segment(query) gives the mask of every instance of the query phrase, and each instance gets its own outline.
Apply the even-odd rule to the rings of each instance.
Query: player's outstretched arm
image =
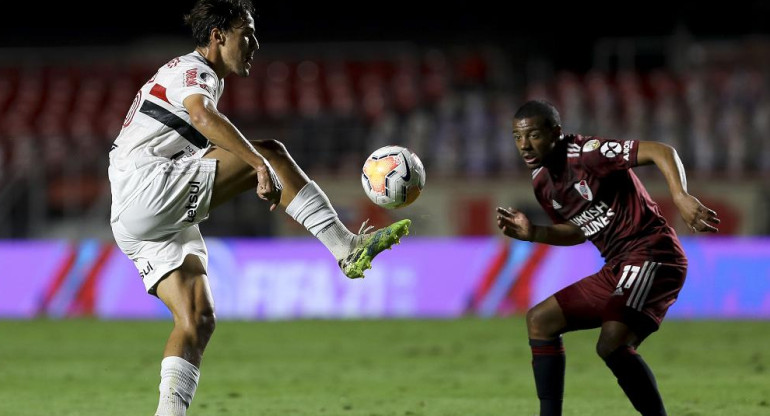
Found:
[[[277,206],[281,199],[282,186],[275,172],[268,162],[226,117],[217,110],[212,100],[202,94],[194,94],[186,97],[183,103],[190,116],[193,126],[213,144],[233,154],[254,168],[257,173],[257,193],[260,198],[272,203],[271,210]]]
[[[497,207],[497,225],[504,235],[520,240],[562,246],[576,245],[585,242],[586,238],[582,231],[575,225],[568,223],[557,224],[548,226],[536,225],[532,224],[525,214],[512,208],[507,208]]]
[[[637,165],[645,165],[654,163],[663,174],[666,180],[674,202],[679,210],[682,217],[686,224],[695,232],[718,232],[717,226],[720,222],[716,212],[703,205],[699,200],[687,192],[687,182],[684,168],[676,150],[672,147],[662,143],[646,141],[640,141],[637,156]]]

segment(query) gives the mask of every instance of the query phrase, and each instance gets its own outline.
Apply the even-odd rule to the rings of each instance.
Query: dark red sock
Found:
[[[616,377],[619,384],[635,408],[644,416],[666,416],[666,412],[653,374],[641,356],[631,347],[624,346],[617,349],[604,359],[607,365]]]
[[[540,416],[560,416],[562,413],[562,406],[564,390],[564,380],[566,359],[561,337],[554,340],[541,340],[529,339],[532,352],[532,363],[537,393],[540,403]]]

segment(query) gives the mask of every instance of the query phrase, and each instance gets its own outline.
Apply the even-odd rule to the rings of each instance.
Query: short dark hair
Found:
[[[546,127],[551,128],[562,125],[561,124],[560,114],[553,104],[544,100],[531,100],[522,105],[517,111],[514,116],[514,119],[519,119],[535,117],[543,117]]]
[[[232,29],[236,19],[246,19],[248,15],[254,15],[254,7],[250,0],[198,0],[190,12],[190,13],[184,16],[184,21],[192,30],[193,37],[197,46],[206,46],[209,44],[211,31],[215,28],[225,31]]]

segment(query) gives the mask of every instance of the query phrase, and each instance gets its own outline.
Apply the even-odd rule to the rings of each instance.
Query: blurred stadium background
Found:
[[[283,141],[298,161],[324,187],[350,229],[369,217],[375,224],[406,217],[414,219],[413,233],[399,248],[382,256],[363,282],[345,282],[325,250],[282,213],[272,213],[253,195],[244,195],[215,212],[201,227],[209,245],[212,284],[220,318],[249,320],[313,318],[433,318],[516,316],[553,291],[597,268],[600,260],[591,245],[565,250],[504,241],[495,234],[494,206],[518,206],[538,221],[548,221],[535,204],[528,177],[510,138],[512,113],[528,98],[548,98],[562,111],[564,130],[607,137],[663,141],[678,148],[689,174],[691,191],[719,213],[723,221],[719,236],[691,236],[681,224],[661,176],[653,167],[636,169],[683,238],[691,261],[688,283],[669,315],[676,319],[770,319],[770,78],[770,5],[762,0],[710,6],[695,2],[648,2],[598,11],[575,5],[512,4],[510,8],[483,1],[438,4],[398,1],[368,5],[298,2],[257,3],[257,36],[261,45],[250,78],[230,77],[219,107],[249,138],[275,138]],[[48,3],[42,13],[27,5],[0,27],[0,261],[0,319],[87,317],[110,319],[169,317],[158,300],[145,295],[131,263],[114,247],[108,222],[110,198],[106,172],[107,154],[137,89],[165,62],[194,48],[181,18],[194,2],[153,2],[140,0],[109,11],[101,4]],[[401,144],[414,150],[425,164],[428,185],[417,203],[405,209],[387,212],[372,205],[361,190],[358,172],[368,153],[385,144]]]
[[[421,211],[456,211],[457,219],[435,213],[418,231],[426,235],[489,235],[493,203],[530,204],[524,171],[510,139],[510,116],[517,106],[530,97],[545,97],[556,103],[563,113],[565,130],[615,137],[665,141],[679,148],[696,191],[722,209],[725,234],[757,235],[769,233],[767,179],[770,174],[770,41],[762,18],[770,7],[759,1],[727,11],[686,2],[661,9],[662,2],[652,2],[634,12],[640,21],[633,23],[618,17],[579,19],[580,7],[567,5],[546,21],[535,5],[518,5],[514,18],[484,3],[459,2],[441,8],[395,1],[375,11],[315,3],[258,5],[257,31],[262,46],[250,78],[231,77],[219,107],[251,138],[280,138],[305,168],[334,194],[341,192],[360,199],[357,178],[362,159],[381,144],[396,143],[411,147],[425,162],[429,185]],[[180,18],[192,2],[138,2],[128,9],[94,18],[77,15],[70,5],[52,5],[48,14],[3,26],[0,70],[0,236],[11,238],[111,238],[106,222],[109,203],[105,158],[137,89],[167,60],[192,48]],[[247,195],[204,224],[207,234],[265,236],[286,234],[282,215],[263,215]],[[342,214],[352,223],[374,213],[358,211],[370,209],[346,200],[340,201]],[[472,193],[480,182],[497,190],[477,197]],[[433,207],[431,194],[447,202]],[[659,182],[656,171],[648,179]]]

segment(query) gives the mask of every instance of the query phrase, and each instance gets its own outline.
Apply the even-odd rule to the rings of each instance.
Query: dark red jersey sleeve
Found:
[[[622,170],[626,170],[637,165],[637,155],[639,142],[634,140],[625,140],[607,139],[596,137],[586,137],[581,145],[580,152],[580,161],[584,168],[594,174],[601,177],[605,176],[614,171]]]

